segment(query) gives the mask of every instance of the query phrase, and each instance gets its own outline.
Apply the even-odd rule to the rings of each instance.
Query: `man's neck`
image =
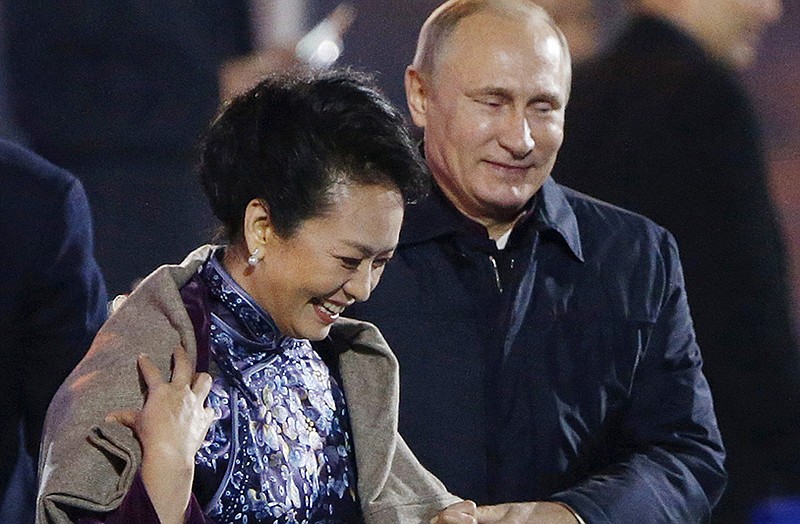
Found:
[[[494,241],[496,241],[511,231],[519,218],[523,215],[521,213],[511,222],[507,222],[488,224],[482,224],[487,230],[489,237]]]
[[[516,223],[524,214],[524,209],[519,211],[516,216],[510,219],[498,219],[493,217],[477,216],[466,211],[451,199],[448,199],[458,212],[472,221],[479,224],[485,228],[490,239],[496,241],[507,233],[511,231]]]
[[[495,241],[513,229],[514,225],[525,213],[526,206],[516,212],[513,216],[503,217],[489,216],[471,213],[461,206],[458,201],[446,186],[437,181],[436,184],[439,190],[447,201],[460,213],[472,221],[482,225],[487,231],[489,238]]]

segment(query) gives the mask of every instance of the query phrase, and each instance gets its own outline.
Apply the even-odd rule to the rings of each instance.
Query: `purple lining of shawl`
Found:
[[[196,372],[208,372],[209,368],[209,344],[210,322],[209,299],[209,289],[203,280],[198,278],[192,278],[188,283],[181,288],[180,293],[184,305],[193,325],[197,344],[197,359]]]

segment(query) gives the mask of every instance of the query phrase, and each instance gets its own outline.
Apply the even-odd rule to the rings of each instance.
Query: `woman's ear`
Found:
[[[253,199],[247,205],[245,211],[243,229],[243,234],[245,243],[248,253],[254,253],[257,248],[263,256],[265,246],[274,234],[269,207],[265,201],[258,199]]]

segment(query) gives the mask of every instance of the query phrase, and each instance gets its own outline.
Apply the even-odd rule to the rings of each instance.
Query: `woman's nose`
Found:
[[[360,302],[366,301],[369,297],[373,288],[372,284],[373,278],[371,265],[366,268],[361,269],[346,282],[343,289],[347,295]]]

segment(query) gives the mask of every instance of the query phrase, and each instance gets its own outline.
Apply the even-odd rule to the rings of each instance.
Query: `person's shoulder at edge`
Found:
[[[18,144],[0,138],[0,165],[4,168],[0,170],[0,179],[6,189],[27,188],[38,193],[49,194],[58,194],[67,190],[72,184],[79,183],[78,179],[66,170],[55,165],[44,158]],[[14,197],[11,191],[3,191],[4,196]]]
[[[81,296],[88,293],[92,298],[72,296],[79,303],[88,299],[95,317],[92,330],[96,330],[101,320],[99,302],[105,302],[105,289],[100,272],[93,255],[93,229],[91,212],[87,194],[79,179],[68,171],[55,165],[32,151],[12,142],[0,139],[0,205],[3,215],[0,232],[6,244],[15,248],[0,255],[10,274],[27,275],[38,288],[46,280],[51,284],[51,292],[63,293],[68,289]],[[81,316],[72,316],[77,320]]]

